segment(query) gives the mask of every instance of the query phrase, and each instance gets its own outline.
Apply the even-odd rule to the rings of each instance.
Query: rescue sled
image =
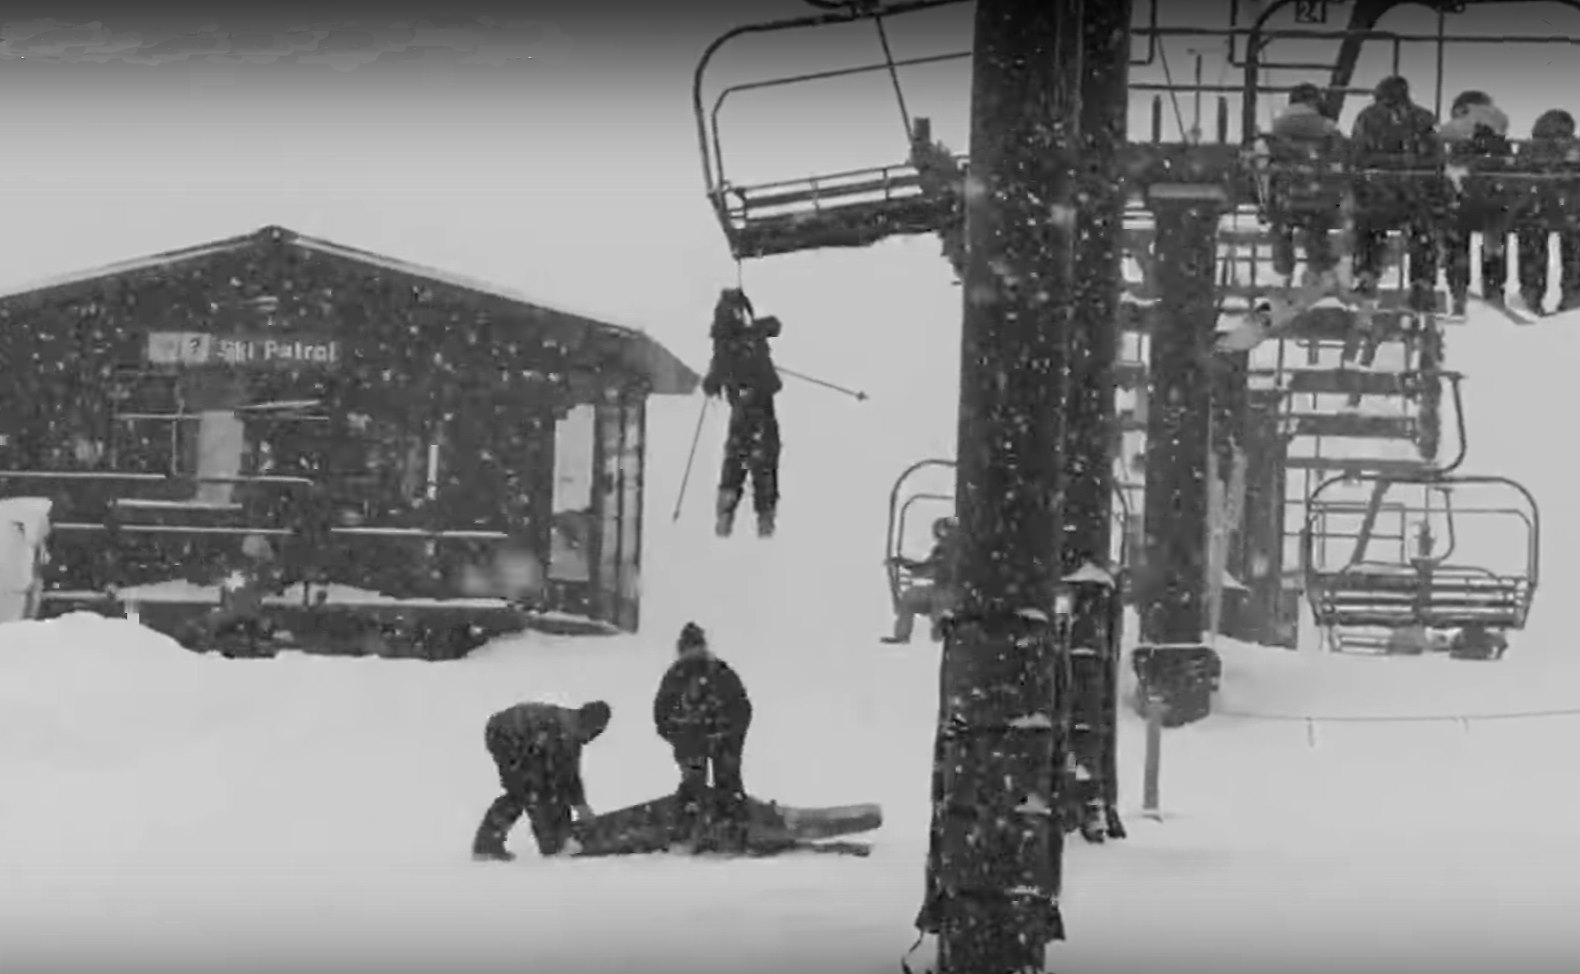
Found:
[[[874,830],[883,824],[882,810],[876,803],[822,808],[800,808],[748,797],[749,821],[744,849],[735,854],[750,856],[778,855],[789,852],[804,851],[866,856],[871,846],[865,843],[827,841]],[[575,836],[581,847],[578,857],[652,854],[684,847],[694,839],[682,826],[678,797],[671,795],[601,815],[576,827]]]

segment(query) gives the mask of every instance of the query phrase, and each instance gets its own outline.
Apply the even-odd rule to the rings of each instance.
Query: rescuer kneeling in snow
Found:
[[[494,714],[486,725],[485,744],[496,765],[503,792],[489,807],[476,834],[472,851],[475,859],[509,861],[515,856],[504,848],[507,834],[523,814],[527,815],[542,855],[573,854],[580,850],[572,835],[573,821],[587,821],[593,814],[586,801],[580,766],[583,746],[598,737],[608,726],[612,712],[607,702],[592,701],[575,710],[546,703],[523,703]]]

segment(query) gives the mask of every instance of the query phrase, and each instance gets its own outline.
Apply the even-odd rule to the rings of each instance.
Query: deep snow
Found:
[[[937,647],[883,648],[882,516],[889,485],[915,446],[891,432],[936,404],[881,399],[860,405],[802,390],[786,398],[786,505],[778,539],[711,538],[704,491],[722,432],[715,416],[681,522],[667,518],[695,403],[655,408],[646,616],[642,636],[571,640],[520,636],[454,664],[299,657],[240,662],[190,655],[149,631],[88,616],[0,626],[0,964],[7,971],[417,970],[652,971],[892,971],[910,940],[923,860]],[[1130,840],[1101,847],[1070,845],[1065,910],[1072,940],[1051,953],[1061,972],[1326,970],[1339,963],[1374,969],[1554,969],[1580,953],[1572,906],[1580,901],[1580,834],[1569,767],[1580,716],[1490,720],[1495,713],[1580,708],[1562,608],[1572,534],[1564,450],[1544,453],[1512,434],[1544,410],[1564,407],[1565,371],[1580,343],[1563,319],[1524,331],[1481,317],[1450,335],[1450,356],[1472,370],[1472,465],[1526,479],[1548,507],[1548,577],[1531,626],[1501,664],[1343,657],[1230,646],[1220,716],[1165,737],[1162,823],[1139,817],[1141,731],[1127,715],[1121,761]],[[495,785],[480,736],[490,710],[525,697],[611,700],[616,720],[587,756],[590,801],[603,810],[652,796],[671,786],[671,768],[647,721],[648,702],[680,621],[705,624],[758,698],[746,777],[754,793],[799,804],[882,801],[888,818],[871,859],[542,861],[518,832],[516,865],[472,864],[466,846]],[[1402,722],[1333,720],[1381,716],[1432,718]]]

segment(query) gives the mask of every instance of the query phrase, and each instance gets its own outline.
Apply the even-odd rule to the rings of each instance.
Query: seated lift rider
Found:
[[[1373,102],[1360,112],[1353,127],[1350,142],[1352,168],[1370,171],[1353,181],[1355,289],[1362,295],[1374,296],[1383,269],[1387,231],[1400,228],[1405,234],[1411,310],[1422,313],[1434,309],[1437,274],[1437,220],[1442,208],[1441,180],[1421,177],[1421,172],[1438,172],[1440,153],[1434,113],[1412,102],[1407,80],[1393,75],[1376,85]]]
[[[944,613],[955,607],[958,595],[956,575],[959,537],[957,520],[953,516],[936,519],[931,528],[935,544],[926,558],[920,561],[898,557],[891,558],[888,563],[908,569],[915,577],[924,579],[923,583],[908,585],[899,595],[893,632],[880,640],[887,644],[908,644],[912,639],[916,614],[927,614],[931,621],[931,637],[935,642],[942,638],[940,623]]]
[[[1471,235],[1480,232],[1483,244],[1481,256],[1482,301],[1502,307],[1508,278],[1506,239],[1512,225],[1501,193],[1487,190],[1484,183],[1463,180],[1466,164],[1479,158],[1509,156],[1513,152],[1507,137],[1509,120],[1485,92],[1471,90],[1461,93],[1452,104],[1450,119],[1442,125],[1439,134],[1447,159],[1446,208],[1443,237],[1443,247],[1453,315],[1460,318],[1466,314],[1470,277]]]
[[[1549,275],[1549,226],[1563,227],[1557,232],[1560,256],[1560,298],[1557,309],[1560,313],[1580,306],[1580,228],[1580,214],[1572,212],[1576,207],[1564,196],[1537,182],[1527,189],[1527,198],[1515,205],[1519,283],[1523,303],[1533,313],[1543,315]],[[1580,165],[1580,140],[1577,136],[1575,118],[1567,111],[1555,109],[1543,113],[1533,125],[1527,161],[1542,168]]]
[[[1300,285],[1304,287],[1320,286],[1331,292],[1339,289],[1332,235],[1343,219],[1344,183],[1326,177],[1325,165],[1329,160],[1340,159],[1345,140],[1337,125],[1324,112],[1324,93],[1314,84],[1297,85],[1290,93],[1288,105],[1274,120],[1268,145],[1270,161],[1276,165],[1269,179],[1267,209],[1273,232],[1273,260],[1275,272],[1292,287],[1296,263],[1296,237],[1298,233],[1306,261],[1306,272]]]

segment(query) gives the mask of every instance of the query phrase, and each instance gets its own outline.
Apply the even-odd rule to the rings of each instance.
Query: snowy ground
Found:
[[[677,526],[666,517],[694,406],[685,403],[656,419],[646,629],[641,637],[573,640],[521,637],[454,664],[308,658],[237,662],[189,655],[150,632],[86,616],[0,628],[0,971],[422,970],[891,972],[910,941],[925,842],[927,767],[936,694],[936,648],[882,648],[881,515],[890,480],[915,454],[915,442],[888,432],[918,420],[916,402],[859,405],[805,394],[787,398],[786,506],[780,539],[711,539],[700,495]],[[1472,364],[1473,459],[1528,482],[1549,505],[1547,585],[1532,626],[1501,664],[1333,657],[1230,646],[1221,715],[1166,736],[1162,824],[1138,816],[1141,733],[1128,721],[1122,731],[1130,841],[1069,850],[1066,914],[1072,940],[1052,954],[1060,972],[1385,970],[1559,970],[1580,954],[1580,932],[1569,917],[1580,898],[1580,839],[1570,767],[1580,716],[1494,720],[1480,715],[1580,707],[1579,668],[1558,614],[1574,529],[1565,503],[1567,462],[1506,434],[1558,408],[1580,342],[1562,320],[1524,332],[1483,319],[1450,336],[1450,356]],[[889,818],[872,859],[543,861],[529,853],[513,866],[473,865],[466,845],[495,784],[479,738],[487,712],[520,698],[610,699],[616,720],[587,756],[590,801],[607,810],[670,788],[672,770],[645,717],[675,629],[688,617],[702,622],[743,672],[759,703],[746,774],[755,794],[801,804],[881,801]],[[1338,721],[1370,716],[1441,717],[1410,722]],[[796,431],[837,428],[849,435],[819,439]]]

